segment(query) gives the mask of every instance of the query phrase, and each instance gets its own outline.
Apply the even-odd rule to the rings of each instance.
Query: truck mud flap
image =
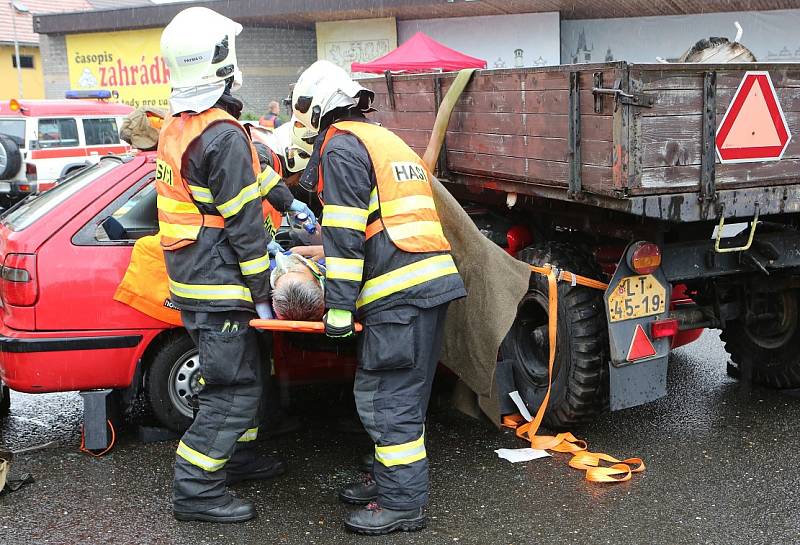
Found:
[[[614,411],[633,407],[654,401],[666,395],[666,385],[668,361],[668,357],[664,357],[636,364],[618,367],[609,362],[609,402],[610,410]]]
[[[656,400],[666,395],[666,381],[671,339],[667,337],[653,338],[651,331],[651,324],[668,316],[671,297],[671,287],[661,267],[642,275],[631,268],[626,257],[633,248],[633,244],[627,248],[605,293],[605,301],[608,323],[610,356],[609,369],[609,405],[611,410],[619,410],[636,406]]]

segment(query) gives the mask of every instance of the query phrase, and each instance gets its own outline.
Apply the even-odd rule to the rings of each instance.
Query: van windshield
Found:
[[[96,165],[82,169],[77,173],[67,178],[62,182],[40,195],[30,197],[9,209],[0,216],[0,221],[12,231],[21,231],[32,225],[59,205],[100,177],[115,168],[121,165],[121,160],[114,158],[105,158]]]
[[[4,119],[0,118],[0,134],[4,134],[8,136],[21,148],[25,147],[25,119]]]

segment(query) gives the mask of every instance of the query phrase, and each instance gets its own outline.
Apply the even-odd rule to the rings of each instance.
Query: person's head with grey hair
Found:
[[[272,293],[272,305],[278,319],[302,321],[320,321],[325,311],[324,294],[321,284],[314,278],[289,278],[300,273],[289,273],[281,277]]]
[[[272,291],[272,306],[278,319],[302,321],[317,321],[321,320],[325,310],[324,295],[324,267],[311,260],[298,255],[284,256],[279,253],[276,257],[276,266],[271,275]]]

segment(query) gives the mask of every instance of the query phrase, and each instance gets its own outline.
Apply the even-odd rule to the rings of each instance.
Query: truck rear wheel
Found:
[[[191,396],[199,391],[200,368],[197,348],[187,333],[178,329],[174,334],[164,340],[154,353],[148,368],[145,386],[147,398],[153,414],[162,425],[174,431],[181,433],[187,429],[192,422],[193,414],[190,402]]]
[[[550,402],[544,418],[545,425],[553,429],[562,429],[591,420],[607,408],[608,379],[605,354],[607,341],[604,306],[601,291],[560,282],[558,288],[558,324],[556,357],[554,362]],[[533,414],[539,408],[545,396],[548,380],[549,341],[547,324],[548,316],[548,288],[546,276],[533,273],[531,278],[529,291],[520,304],[517,318],[502,347],[502,358],[512,358],[516,385],[521,396]],[[517,257],[527,263],[540,266],[548,263],[562,269],[593,278],[600,278],[600,270],[590,253],[570,244],[548,242],[532,246],[521,251]]]
[[[729,321],[723,329],[721,337],[725,344],[725,348],[740,371],[743,366],[751,366],[753,381],[758,384],[779,389],[800,387],[800,306],[800,297],[797,290],[786,290],[781,292],[751,295],[747,303],[748,310],[745,315],[734,321]]]

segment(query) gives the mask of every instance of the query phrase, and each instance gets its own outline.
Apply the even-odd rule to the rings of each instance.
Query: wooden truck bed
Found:
[[[748,216],[800,212],[800,64],[768,63],[711,65],[689,64],[635,64],[615,63],[476,71],[453,113],[437,171],[442,179],[474,189],[492,189],[595,206],[668,221],[686,222]],[[780,161],[719,164],[714,145],[716,131],[746,71],[769,71],[791,132],[794,136]],[[421,155],[427,143],[438,106],[456,74],[446,73],[369,78],[360,81],[376,93],[374,119],[396,132]],[[615,88],[625,94],[614,96]]]

